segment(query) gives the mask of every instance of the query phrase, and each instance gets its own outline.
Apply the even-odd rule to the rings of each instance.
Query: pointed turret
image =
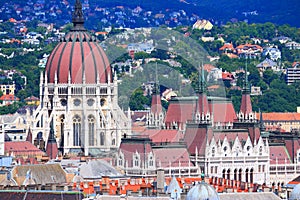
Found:
[[[245,71],[245,77],[243,89],[242,94],[242,98],[241,102],[240,111],[241,112],[245,115],[249,115],[249,113],[252,113],[252,107],[250,95],[250,89],[248,81],[247,66],[247,62],[246,60]]]
[[[163,125],[164,117],[161,100],[159,84],[157,76],[157,63],[156,66],[156,76],[152,92],[151,109],[149,114],[147,117],[148,125],[151,127],[162,127]]]
[[[259,121],[260,127],[261,132],[266,130],[264,123],[263,116],[263,115],[260,109],[259,108],[260,117]]]
[[[151,110],[151,113],[156,114],[156,115],[162,112],[162,106],[161,102],[160,91],[158,79],[157,74],[157,62],[156,65],[156,74],[154,86],[152,92]]]
[[[203,65],[202,64],[198,73],[198,83],[196,86],[195,91],[198,98],[197,104],[196,105],[195,120],[198,121],[204,121],[202,120],[208,121],[206,120],[210,121],[211,118],[210,115],[209,107],[207,97],[206,91],[206,87],[204,75]]]
[[[85,30],[84,25],[84,17],[82,9],[82,5],[80,1],[81,0],[76,0],[74,12],[73,11],[72,18],[73,27],[72,31],[83,31]]]
[[[31,128],[29,127],[27,135],[26,140],[27,141],[31,143],[32,143],[32,135]]]
[[[158,114],[162,112],[162,106],[161,102],[160,91],[158,82],[157,80],[154,84],[154,87],[152,91],[152,95],[151,108],[151,113],[156,114]]]
[[[48,138],[47,146],[46,148],[46,152],[50,159],[55,159],[57,157],[58,153],[58,149],[56,140],[54,135],[53,120],[54,119],[52,119],[50,127],[50,132]]]

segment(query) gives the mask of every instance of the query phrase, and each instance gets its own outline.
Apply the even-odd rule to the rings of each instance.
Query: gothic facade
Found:
[[[104,51],[95,37],[88,32],[83,26],[84,21],[81,2],[77,0],[72,18],[74,26],[72,30],[63,37],[60,42],[51,53],[47,61],[45,73],[41,74],[40,83],[40,105],[34,112],[32,116],[31,125],[33,140],[40,140],[41,138],[46,141],[49,137],[50,126],[52,125],[57,144],[62,153],[85,153],[83,155],[96,154],[102,151],[108,151],[119,147],[122,135],[126,134],[130,135],[131,123],[118,105],[118,93],[117,76],[112,74],[109,61]]]

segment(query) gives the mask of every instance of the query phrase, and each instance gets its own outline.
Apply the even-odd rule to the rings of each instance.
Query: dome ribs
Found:
[[[72,45],[70,54],[70,58],[68,70],[68,73],[70,73],[71,80],[72,82],[72,72],[73,58],[72,60],[74,52],[75,41],[72,41]]]
[[[50,54],[50,56],[47,62],[46,67],[47,77],[48,75],[48,81],[50,78],[50,73],[52,65],[53,60],[57,51],[59,48],[61,44],[58,44],[54,49],[52,54]]]
[[[63,54],[64,56],[63,52],[65,52],[65,49],[68,44],[67,42],[66,42],[63,47],[62,50],[62,52],[59,56],[58,64],[57,67],[58,65],[57,70],[57,77],[59,81],[60,82],[61,82],[60,77],[60,73],[61,75],[60,71],[62,62],[61,61],[63,58]],[[49,81],[53,82],[53,78],[52,76],[50,81],[49,79]]]
[[[92,58],[93,56],[94,68],[94,81],[96,84],[97,78],[97,65],[94,52],[94,48],[92,47],[90,42],[88,42],[88,44],[91,50]]]
[[[106,61],[103,55],[101,50],[97,44],[96,46],[100,55],[102,59],[101,59],[103,63],[104,68],[104,72],[100,71],[96,73],[101,73],[99,74],[100,76],[100,82],[108,82],[107,67],[105,61]],[[105,75],[105,80],[102,79],[103,75],[102,73],[106,74]]]
[[[80,81],[81,79],[80,83],[82,83],[83,79],[83,76],[85,72],[85,61],[84,46],[83,47],[82,43],[80,43],[81,52],[82,52],[81,54],[82,60],[81,64],[82,63],[81,77]],[[82,34],[79,35],[80,39],[82,39]]]

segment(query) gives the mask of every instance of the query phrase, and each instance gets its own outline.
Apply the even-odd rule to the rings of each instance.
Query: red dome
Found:
[[[49,83],[55,83],[55,74],[57,74],[57,83],[68,83],[68,78],[70,73],[71,79],[71,83],[83,83],[83,77],[85,77],[85,82],[91,84],[97,83],[97,75],[100,83],[107,83],[110,75],[110,80],[112,80],[112,76],[109,61],[104,51],[94,36],[91,36],[87,31],[83,30],[71,30],[62,40],[55,48],[50,55],[46,65],[46,71]]]

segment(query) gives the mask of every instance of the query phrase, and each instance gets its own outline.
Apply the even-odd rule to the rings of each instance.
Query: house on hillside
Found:
[[[263,53],[263,56],[269,57],[271,60],[276,61],[280,59],[281,59],[281,51],[277,48],[272,47],[268,47],[264,49],[262,55]]]
[[[262,62],[260,63],[256,66],[257,68],[261,73],[264,72],[264,71],[269,69],[274,71],[278,71],[279,69],[278,65],[277,64],[277,63],[272,60],[268,58],[267,58]]]

